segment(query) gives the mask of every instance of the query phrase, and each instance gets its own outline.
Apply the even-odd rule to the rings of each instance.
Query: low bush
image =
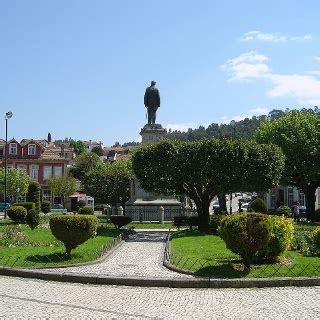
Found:
[[[114,215],[110,215],[109,220],[110,218],[111,223],[113,223],[116,228],[120,229],[121,227],[126,225],[130,223],[133,220],[130,217],[126,216]]]
[[[291,245],[291,249],[295,251],[299,251],[301,253],[306,255],[311,253],[312,249],[313,241],[313,232],[312,232],[308,230],[295,230],[294,233],[293,240]]]
[[[20,206],[24,207],[27,211],[27,212],[32,209],[35,209],[35,203],[33,202],[16,202],[18,203],[13,203],[12,206]]]
[[[25,220],[26,222],[33,231],[40,223],[40,217],[39,212],[38,212],[34,209],[30,209],[32,210],[29,210],[26,216]]]
[[[72,250],[89,239],[94,237],[96,234],[98,223],[98,219],[93,215],[54,215],[50,217],[49,223],[52,234],[59,240],[64,244],[66,250],[66,254],[70,255]]]
[[[267,212],[267,207],[264,201],[260,198],[257,198],[251,202],[250,206],[252,211],[254,212],[266,214]]]
[[[86,206],[86,202],[84,200],[80,200],[77,202],[77,206],[78,210],[81,208],[85,207]]]
[[[222,209],[223,208],[218,207],[214,209],[214,215],[225,215],[227,212]]]
[[[51,202],[47,200],[43,200],[45,201],[42,201],[41,206],[41,211],[45,214],[49,213],[51,210]]]
[[[209,225],[210,223],[210,228],[214,234],[218,234],[218,228],[220,227],[222,220],[227,216],[223,214],[214,214],[210,219]]]
[[[283,254],[287,250],[291,247],[292,242],[294,234],[294,227],[292,221],[283,217],[275,216],[268,217],[271,228],[271,236],[267,247],[265,251],[261,251],[259,254],[260,260],[265,258],[270,259],[275,259]]]
[[[276,214],[279,216],[290,217],[292,214],[291,208],[287,206],[281,206],[277,208]]]
[[[83,206],[85,207],[81,207],[78,211],[78,214],[87,215],[93,215],[94,213],[93,208],[90,206]]]
[[[10,219],[14,221],[14,223],[22,223],[24,222],[27,215],[27,209],[22,206],[12,206],[8,209],[7,210],[7,214]]]
[[[249,270],[254,258],[262,251],[266,250],[271,236],[271,230],[270,223],[267,216],[257,213],[243,213],[245,214],[231,215],[226,217],[222,220],[219,232],[220,235],[225,242],[227,247],[233,252],[240,255],[247,270]]]
[[[315,229],[313,233],[312,244],[312,250],[314,254],[320,255],[320,227],[319,227]]]

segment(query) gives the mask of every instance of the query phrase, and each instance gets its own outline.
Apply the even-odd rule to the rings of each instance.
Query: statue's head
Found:
[[[155,81],[151,81],[151,86],[157,85],[156,84],[156,82]]]

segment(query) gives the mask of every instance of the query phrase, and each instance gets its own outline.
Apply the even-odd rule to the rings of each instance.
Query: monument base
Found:
[[[140,134],[142,137],[142,144],[147,144],[152,143],[163,140],[164,137],[166,133],[167,132],[165,128],[163,128],[161,124],[147,124],[141,129]]]

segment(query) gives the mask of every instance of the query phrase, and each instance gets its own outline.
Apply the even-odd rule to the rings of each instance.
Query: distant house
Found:
[[[61,198],[52,194],[47,184],[48,179],[54,176],[59,177],[67,174],[67,166],[70,162],[69,155],[70,157],[69,151],[67,151],[62,148],[57,148],[46,140],[22,139],[20,143],[14,139],[8,141],[6,152],[7,156],[7,169],[14,168],[21,170],[25,170],[33,181],[39,182],[41,189],[41,199],[50,201],[53,203],[60,203]],[[2,167],[5,167],[4,151],[6,143],[0,140],[0,162]],[[17,201],[25,201],[25,196],[21,196]]]
[[[103,146],[102,142],[98,142],[100,143],[90,140],[88,141],[82,141],[85,146],[86,150],[91,152],[93,148],[97,147],[101,147],[103,150]]]

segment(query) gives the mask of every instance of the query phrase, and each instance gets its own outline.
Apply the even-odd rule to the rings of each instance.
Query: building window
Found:
[[[47,189],[44,189],[42,195],[42,201],[45,200],[52,202],[51,201],[51,191]]]
[[[290,208],[293,204],[294,200],[294,192],[293,188],[289,187],[288,190],[288,202],[287,204]]]
[[[26,171],[27,170],[27,166],[23,164],[18,164],[17,167],[18,170],[25,170]]]
[[[305,206],[305,195],[300,189],[299,196],[299,203],[301,206]]]
[[[53,174],[55,177],[59,177],[62,176],[62,167],[60,166],[54,166],[54,169]]]
[[[52,166],[44,166],[44,175],[43,173],[44,180],[47,180],[51,178],[52,174]]]
[[[28,155],[36,155],[36,145],[34,144],[28,144]]]
[[[15,143],[10,143],[9,146],[9,154],[16,155],[17,153],[17,144]]]
[[[17,202],[25,202],[26,200],[26,195],[21,195],[17,196]]]
[[[34,165],[31,165],[29,169],[29,173],[31,180],[33,180],[37,181],[38,179],[38,166]]]

